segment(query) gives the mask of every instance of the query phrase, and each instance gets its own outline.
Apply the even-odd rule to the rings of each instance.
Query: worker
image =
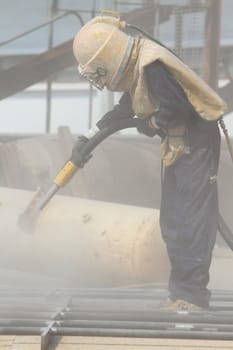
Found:
[[[168,285],[169,297],[161,305],[161,309],[195,311],[209,308],[211,292],[207,287],[209,280],[209,271],[218,223],[218,208],[217,177],[220,148],[220,135],[218,127],[218,120],[223,114],[226,108],[225,102],[191,69],[166,47],[143,36],[130,36],[123,29],[125,23],[118,18],[107,16],[98,16],[85,24],[74,38],[73,47],[74,55],[78,62],[79,73],[99,89],[106,88],[111,91],[119,91],[123,93],[117,105],[97,122],[99,130],[122,118],[136,117],[140,120],[138,131],[150,137],[161,135],[161,157],[164,169],[162,181],[160,217],[161,232],[166,245],[171,267]],[[81,139],[77,149],[85,139]]]

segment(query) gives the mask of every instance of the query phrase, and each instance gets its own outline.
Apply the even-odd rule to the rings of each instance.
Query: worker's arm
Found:
[[[106,128],[110,125],[115,121],[121,119],[129,118],[134,116],[134,113],[132,109],[130,96],[128,93],[124,93],[120,99],[118,104],[110,111],[105,114],[97,123],[97,127],[100,129]],[[72,150],[71,160],[77,167],[82,168],[86,163],[90,159],[91,155],[84,155],[82,151],[84,147],[88,141],[88,138],[82,135],[77,138]]]
[[[145,67],[145,73],[151,100],[159,101],[159,111],[155,115],[154,119],[156,123],[159,127],[164,129],[171,128],[175,128],[185,123],[188,119],[193,117],[196,113],[193,107],[187,98],[184,91],[180,85],[169,71],[161,61],[157,61]]]
[[[99,129],[101,129],[110,125],[115,121],[121,119],[130,118],[135,116],[135,114],[132,108],[132,104],[130,94],[127,92],[125,92],[120,99],[118,104],[114,106],[113,110],[110,111],[105,114],[96,124]],[[146,135],[150,137],[152,137],[159,133],[159,132],[158,128],[154,125],[150,123],[150,118],[145,118],[147,119],[142,119],[138,120],[137,127],[138,132]]]
[[[120,99],[118,103],[118,104],[115,105],[113,109],[107,112],[96,124],[99,129],[103,129],[104,127],[108,127],[108,125],[113,123],[116,120],[127,118],[134,117],[134,112],[132,109],[131,99],[129,93],[125,92]]]

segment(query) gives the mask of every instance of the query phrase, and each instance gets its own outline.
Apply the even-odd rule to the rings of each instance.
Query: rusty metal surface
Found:
[[[66,283],[75,283],[83,286],[87,285],[98,286],[109,286],[150,282],[164,282],[168,276],[169,265],[164,245],[160,236],[158,211],[152,209],[69,197],[57,196],[51,202],[46,209],[41,212],[37,219],[35,230],[32,234],[25,233],[17,224],[18,217],[32,196],[32,192],[22,191],[14,189],[0,188],[1,205],[0,212],[2,219],[0,223],[0,265],[13,269],[50,276],[56,275]]]
[[[166,251],[160,235],[158,210],[98,201],[61,196],[56,196],[47,208],[38,216],[34,233],[30,235],[21,230],[17,224],[18,216],[32,196],[32,192],[6,188],[0,188],[1,205],[0,210],[1,217],[0,228],[0,266],[13,270],[28,272],[54,279],[55,275],[57,279],[56,285],[60,286],[69,285],[110,287],[128,284],[157,283],[166,283],[168,277],[169,265]],[[233,252],[221,242],[217,242],[211,267],[210,287],[214,289],[224,289],[233,290],[233,281],[229,272],[233,269]]]
[[[72,53],[72,44],[73,40],[70,40],[44,53],[37,56],[30,60],[17,65],[6,70],[0,71],[0,79],[2,83],[0,91],[0,100],[12,95],[34,84],[47,79],[47,78],[53,74],[61,71],[70,66],[75,65],[75,60]]]

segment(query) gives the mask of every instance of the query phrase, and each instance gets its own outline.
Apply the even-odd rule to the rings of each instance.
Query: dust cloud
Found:
[[[36,188],[42,184],[48,188],[60,167],[64,164],[67,154],[62,157],[55,138],[41,138],[22,140],[3,145],[8,161],[2,163],[0,198],[0,245],[1,249],[0,260],[1,281],[5,283],[17,283],[21,286],[79,287],[103,287],[155,282],[166,283],[169,271],[168,260],[160,234],[158,221],[160,196],[160,157],[156,141],[131,136],[127,137],[118,136],[108,139],[96,150],[92,159],[82,171],[55,197],[37,218],[33,232],[27,233],[18,226],[18,218],[28,205],[32,198]],[[229,266],[233,264],[232,253],[220,237],[218,237],[211,267],[210,287],[217,289],[232,288],[231,278],[227,275],[223,275],[222,271],[229,271]],[[233,219],[231,213],[231,197],[230,193],[232,174],[230,160],[224,143],[221,158],[219,182],[220,209],[228,224],[233,228]]]

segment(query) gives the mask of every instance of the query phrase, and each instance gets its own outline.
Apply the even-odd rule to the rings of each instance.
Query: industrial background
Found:
[[[230,0],[214,1],[157,0],[139,1],[100,1],[45,0],[37,1],[19,0],[1,0],[0,65],[1,73],[0,112],[4,122],[1,126],[0,133],[33,133],[56,132],[59,125],[69,125],[74,133],[81,133],[92,125],[114,101],[114,96],[108,93],[98,95],[97,91],[89,91],[89,87],[79,78],[74,60],[71,51],[71,40],[84,22],[105,9],[121,12],[131,22],[139,25],[171,48],[186,62],[215,88],[231,83],[232,64],[233,26],[231,14],[233,5]],[[229,109],[231,109],[230,89],[222,92],[224,96],[229,94]],[[37,56],[46,52],[39,61]],[[231,130],[232,122],[228,122]],[[27,98],[27,104],[24,103]]]
[[[169,47],[219,93],[229,105],[224,119],[231,140],[233,133],[233,2],[229,0],[134,0],[130,1],[104,0],[0,0],[0,248],[0,349],[32,350],[106,349],[162,348],[167,349],[233,349],[233,284],[232,280],[233,252],[218,234],[211,271],[210,286],[213,290],[212,311],[201,315],[163,315],[157,309],[158,303],[165,295],[168,266],[161,240],[153,235],[159,219],[161,169],[158,140],[139,135],[132,129],[119,132],[105,140],[93,153],[93,158],[53,200],[51,207],[47,208],[39,221],[35,235],[24,234],[17,225],[18,215],[23,211],[38,188],[48,189],[57,173],[69,157],[75,138],[95,126],[97,120],[118,101],[120,94],[106,91],[99,92],[79,76],[72,51],[73,37],[85,22],[105,10],[117,12],[129,23],[139,26]],[[233,229],[232,202],[232,183],[233,165],[223,133],[219,181],[220,210],[230,228]]]

